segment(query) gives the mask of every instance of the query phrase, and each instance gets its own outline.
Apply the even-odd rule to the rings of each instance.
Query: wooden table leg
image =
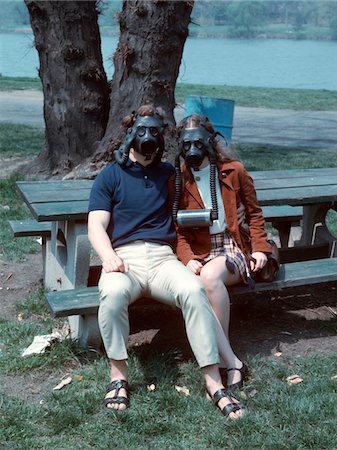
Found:
[[[46,250],[46,261],[45,288],[52,290],[63,290],[87,287],[88,276],[90,265],[90,258],[91,246],[87,234],[87,224],[83,221],[61,221],[52,223],[51,243]],[[97,319],[97,315],[83,315],[81,316],[72,316],[68,317],[71,333],[71,337],[79,342],[82,347],[92,347],[99,350],[102,346],[102,342]]]
[[[333,242],[336,242],[336,237],[332,235],[332,234],[327,227],[326,222],[326,216],[329,209],[336,209],[336,205],[332,203],[321,203],[323,204],[303,205],[303,229],[302,236],[298,244],[299,245],[312,245],[313,247],[317,244],[329,243],[333,252],[330,256],[336,256],[337,250],[331,247],[336,247]]]

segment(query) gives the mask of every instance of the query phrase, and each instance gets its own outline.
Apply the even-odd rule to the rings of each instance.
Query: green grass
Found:
[[[15,186],[15,182],[23,178],[15,174],[9,178],[4,180],[0,180],[0,258],[4,258],[8,260],[21,260],[25,259],[27,253],[30,253],[39,251],[39,246],[35,238],[26,237],[16,238],[13,235],[7,220],[12,220],[23,219],[31,216],[27,208],[24,204],[16,190]]]
[[[333,449],[335,444],[333,431],[337,417],[334,394],[337,381],[331,378],[335,375],[335,358],[321,355],[267,359],[257,356],[248,359],[251,375],[242,394],[246,410],[245,418],[237,422],[227,421],[205,398],[201,374],[193,361],[183,359],[180,348],[165,348],[152,344],[131,348],[129,361],[130,383],[133,389],[130,409],[121,414],[113,412],[107,413],[101,406],[108,375],[108,364],[105,358],[88,359],[74,345],[64,342],[52,346],[50,351],[35,357],[21,358],[20,353],[31,341],[34,335],[49,332],[51,324],[44,314],[32,321],[25,310],[25,321],[16,323],[0,320],[0,340],[2,347],[0,358],[0,373],[14,376],[30,373],[33,379],[41,379],[41,373],[45,373],[42,394],[37,386],[38,395],[36,401],[29,401],[0,391],[2,400],[0,416],[0,442],[7,442],[8,448],[30,449],[34,448],[81,449],[99,448],[142,449],[238,449]],[[65,375],[74,377],[72,383],[59,391],[51,390]],[[305,380],[299,385],[289,386],[285,378],[296,373]],[[188,387],[191,395],[187,397],[177,393],[175,385]],[[148,391],[147,386],[154,383],[156,387],[155,391]]]
[[[337,110],[337,91],[301,89],[280,89],[274,88],[252,87],[229,86],[223,85],[208,85],[186,84],[178,83],[175,90],[176,100],[179,103],[184,103],[186,96],[191,95],[209,96],[219,98],[231,99],[235,100],[236,106],[273,108],[280,109],[309,110]],[[41,81],[37,78],[24,78],[0,77],[0,91],[19,89],[41,89]]]
[[[233,147],[248,171],[261,170],[296,169],[305,168],[314,168],[337,167],[336,149],[298,148],[294,149],[290,147],[279,146],[275,145],[257,144],[236,144]]]
[[[23,90],[42,90],[41,82],[39,78],[21,77],[10,77],[0,76],[0,91]]]
[[[153,450],[256,449],[279,450],[320,449],[332,450],[336,448],[334,431],[337,413],[335,406],[336,380],[335,357],[318,354],[295,357],[267,358],[260,356],[246,358],[252,374],[244,389],[242,400],[246,408],[246,416],[238,422],[227,421],[204,397],[203,380],[195,362],[185,357],[184,351],[173,343],[153,343],[131,349],[129,362],[130,380],[133,389],[131,408],[122,414],[108,413],[101,407],[109,371],[106,358],[81,351],[75,343],[68,340],[55,343],[45,354],[22,358],[21,353],[37,335],[49,334],[55,325],[62,326],[62,321],[51,318],[44,300],[44,291],[39,289],[17,304],[16,311],[22,317],[22,321],[0,318],[0,447],[18,449],[108,449]],[[311,149],[294,150],[276,145],[237,145],[236,150],[248,170],[312,167],[329,167],[337,165],[334,151]],[[0,205],[9,207],[0,209],[0,259],[23,259],[27,253],[39,250],[34,238],[13,238],[7,223],[8,219],[19,219],[30,215],[15,189],[15,183],[21,177],[14,176],[0,181]],[[73,376],[73,382],[58,392],[52,389],[64,376]],[[30,142],[30,129],[16,126],[17,134],[26,133],[26,149],[41,145]],[[1,379],[11,380],[22,391],[18,394],[1,386]],[[305,380],[297,386],[287,385],[286,377],[296,373]],[[188,398],[176,392],[175,385],[188,387],[191,394]],[[336,327],[336,321],[320,322],[319,326],[332,330]],[[27,399],[23,393],[28,383],[25,379],[31,380]],[[332,217],[333,225],[337,235],[337,217]],[[147,386],[154,383],[156,387],[154,391],[148,391]],[[20,154],[11,148],[10,154]]]
[[[42,148],[44,141],[44,129],[30,126],[4,123],[0,123],[0,155],[10,156],[15,155],[19,156],[36,155]]]
[[[184,103],[186,96],[193,95],[230,99],[235,100],[235,105],[245,107],[259,107],[277,109],[308,110],[320,110],[337,111],[337,91],[301,89],[285,89],[254,87],[222,86],[213,86],[185,84],[177,84],[175,93],[177,102]]]

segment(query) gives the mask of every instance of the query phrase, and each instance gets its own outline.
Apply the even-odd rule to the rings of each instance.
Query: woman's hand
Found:
[[[104,256],[104,258],[102,261],[102,266],[105,272],[121,272],[125,273],[129,271],[128,263],[124,261],[112,250],[110,254]]]
[[[251,256],[255,259],[255,263],[254,261],[250,261],[250,265],[253,272],[256,272],[264,267],[267,261],[267,257],[265,253],[261,252],[253,252]]]
[[[199,275],[201,270],[203,266],[201,262],[197,260],[191,259],[187,264],[187,266],[194,274]]]

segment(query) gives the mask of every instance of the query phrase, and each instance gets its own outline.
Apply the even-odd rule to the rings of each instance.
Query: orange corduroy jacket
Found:
[[[254,252],[258,251],[267,253],[271,252],[271,248],[267,240],[267,235],[264,226],[265,222],[263,217],[261,208],[258,203],[255,188],[252,179],[240,162],[236,161],[217,163],[218,173],[220,184],[222,198],[224,206],[227,227],[242,251],[248,256],[250,252]],[[209,255],[211,248],[211,240],[208,226],[198,228],[177,228],[177,243],[176,252],[178,257],[185,265],[192,259],[204,258]],[[192,174],[189,168],[185,167],[182,171],[182,175],[184,182],[180,204],[180,209],[201,209],[205,208]],[[237,216],[237,209],[241,201],[245,208],[246,222],[250,230],[243,226],[239,226]]]

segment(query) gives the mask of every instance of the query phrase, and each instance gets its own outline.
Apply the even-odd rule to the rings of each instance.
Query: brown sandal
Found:
[[[226,388],[221,388],[214,393],[213,396],[207,391],[207,393],[213,402],[219,409],[222,414],[226,417],[230,417],[228,416],[233,412],[235,412],[243,409],[242,405],[239,403],[234,402],[232,397]],[[223,407],[222,410],[218,405],[219,401],[226,396],[231,402]]]
[[[108,385],[106,389],[106,393],[107,393],[114,390],[116,391],[113,397],[106,397],[104,400],[104,405],[107,409],[111,410],[110,409],[114,410],[114,408],[108,408],[109,403],[110,404],[123,404],[127,407],[125,409],[129,407],[130,401],[128,397],[121,396],[117,396],[121,388],[126,390],[128,395],[130,395],[130,391],[131,391],[130,387],[127,381],[125,380],[114,380]]]

